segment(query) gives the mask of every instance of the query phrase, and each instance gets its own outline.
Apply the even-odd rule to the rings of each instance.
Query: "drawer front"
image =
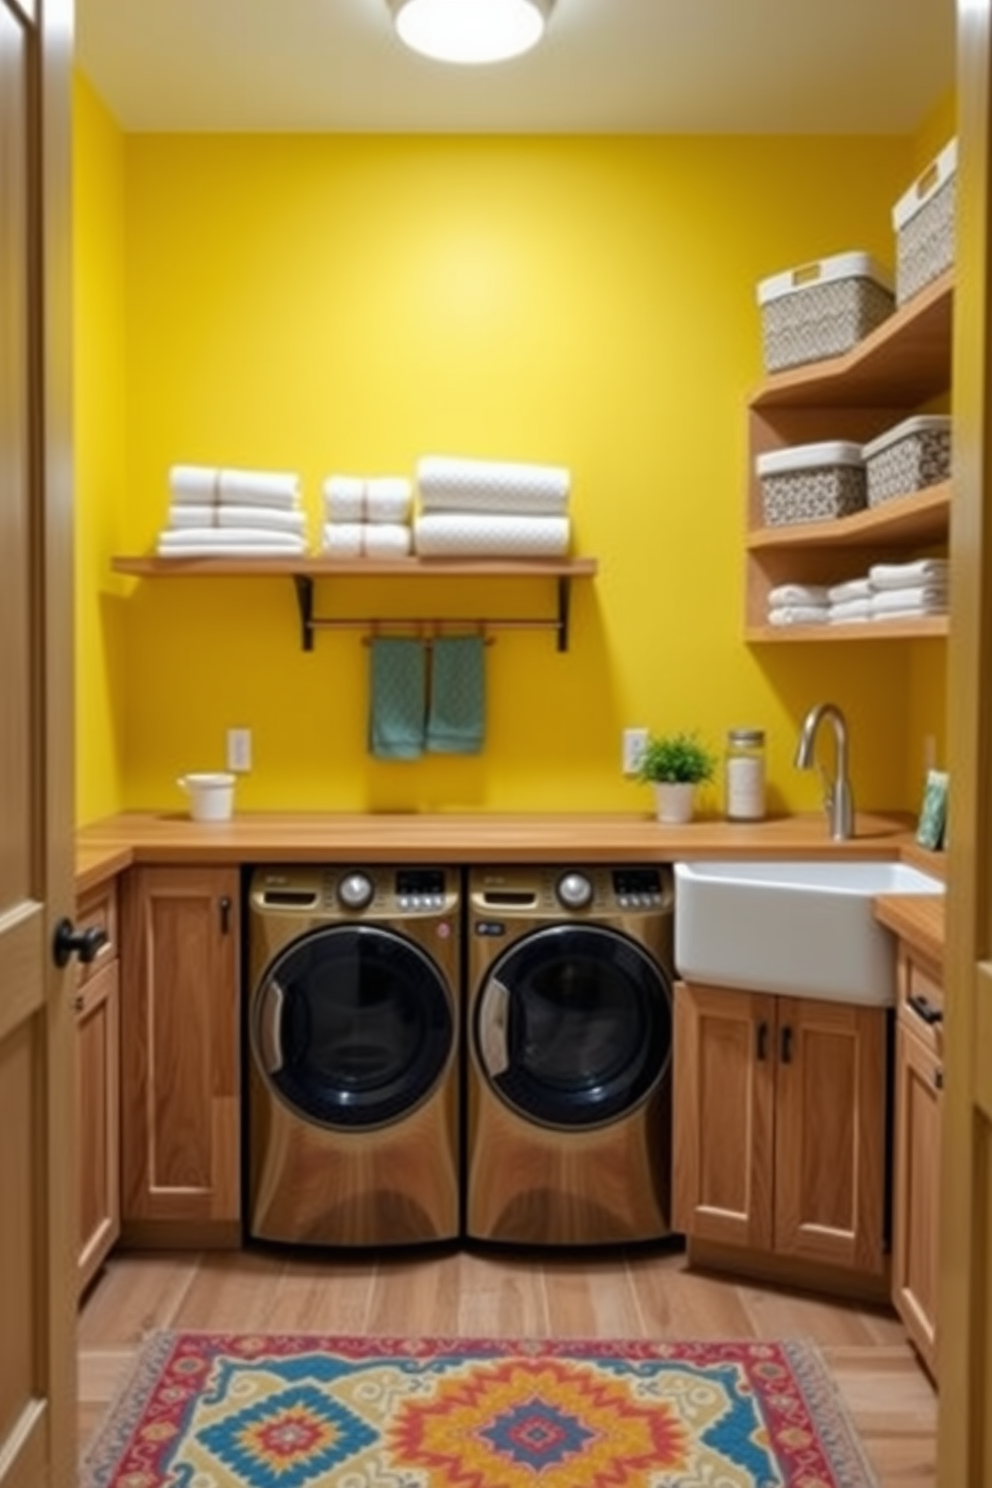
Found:
[[[944,996],[939,970],[915,953],[901,945],[898,961],[899,1018],[926,1046],[939,1061],[943,1059],[943,1022]]]
[[[77,905],[76,920],[77,931],[97,927],[103,930],[107,938],[92,962],[86,964],[78,962],[78,985],[83,986],[102,970],[104,966],[119,956],[118,906],[116,880],[110,880],[80,897]]]

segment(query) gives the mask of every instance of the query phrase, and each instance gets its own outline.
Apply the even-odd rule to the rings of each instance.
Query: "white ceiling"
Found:
[[[546,38],[531,55],[499,66],[461,69],[430,62],[406,51],[392,33],[385,0],[77,0],[77,56],[80,66],[127,131],[234,131],[584,133],[909,133],[953,84],[955,63],[955,0],[558,0]]]

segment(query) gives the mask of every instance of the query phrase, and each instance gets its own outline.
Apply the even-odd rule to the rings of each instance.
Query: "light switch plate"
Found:
[[[252,747],[251,730],[244,727],[227,729],[227,769],[233,772],[244,773],[251,771],[251,759]]]
[[[622,736],[622,773],[626,776],[635,776],[638,772],[646,745],[649,731],[645,728],[624,728]]]

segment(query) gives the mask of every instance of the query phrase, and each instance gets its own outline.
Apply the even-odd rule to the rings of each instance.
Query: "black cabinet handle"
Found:
[[[232,906],[231,899],[227,896],[222,896],[219,902],[221,934],[226,935],[230,933],[230,915]]]
[[[758,1061],[763,1062],[767,1059],[767,1044],[768,1026],[766,1021],[762,1019],[757,1026],[756,1039],[756,1057]]]
[[[781,1041],[781,1060],[783,1064],[789,1064],[792,1060],[792,1032],[791,1027],[787,1026],[782,1028]]]
[[[943,1011],[937,1008],[925,997],[921,994],[911,994],[908,999],[908,1003],[912,1010],[930,1027],[943,1021]]]
[[[52,944],[52,954],[55,965],[60,968],[66,966],[73,954],[84,964],[90,964],[108,940],[107,932],[101,926],[90,926],[78,931],[67,917],[58,922],[54,932]]]

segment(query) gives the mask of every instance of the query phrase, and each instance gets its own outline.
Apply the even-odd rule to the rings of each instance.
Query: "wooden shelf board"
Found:
[[[830,642],[847,641],[866,642],[885,640],[947,637],[949,633],[949,616],[937,615],[907,620],[886,622],[872,621],[844,625],[834,624],[782,626],[748,626],[745,631],[745,640],[749,643]]]
[[[841,356],[771,375],[752,397],[750,406],[755,409],[797,406],[817,407],[851,405],[912,406],[947,390],[950,382],[950,357],[953,293],[953,270],[949,270],[898,309],[852,349]]]
[[[392,560],[365,559],[350,561],[312,557],[263,556],[258,558],[122,556],[112,558],[112,571],[137,577],[262,577],[271,576],[357,578],[526,577],[575,578],[593,577],[598,571],[597,560],[589,558],[550,560],[545,559],[491,560],[405,558]]]
[[[891,499],[880,506],[839,519],[811,524],[790,524],[756,529],[748,534],[745,545],[752,551],[822,547],[861,546],[868,542],[910,545],[946,540],[950,516],[951,483],[945,482],[915,493]]]

